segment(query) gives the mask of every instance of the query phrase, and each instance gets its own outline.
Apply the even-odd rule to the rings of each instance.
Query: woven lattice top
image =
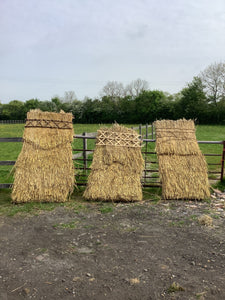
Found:
[[[72,126],[72,122],[66,121],[53,120],[39,119],[27,119],[26,122],[25,127],[28,128],[28,127],[33,128],[37,127],[42,128],[49,128],[66,129],[72,129],[73,125]]]
[[[132,133],[122,132],[115,132],[107,130],[98,130],[98,134],[97,138],[96,145],[109,145],[113,146],[130,147],[141,147],[141,141],[138,134],[136,132]]]

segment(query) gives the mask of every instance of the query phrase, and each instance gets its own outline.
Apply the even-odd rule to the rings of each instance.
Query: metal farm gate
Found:
[[[141,180],[143,187],[160,187],[161,183],[159,178],[158,163],[157,156],[155,150],[155,138],[154,129],[152,125],[148,125],[140,126],[133,129],[138,130],[143,142],[142,152],[145,164],[145,166]],[[74,136],[73,149],[73,157],[75,168],[75,173],[76,181],[78,186],[85,186],[87,183],[87,178],[90,172],[90,167],[93,157],[93,153],[95,146],[96,133],[84,133],[83,134]],[[210,181],[223,181],[224,168],[225,146],[225,141],[198,141],[199,144],[221,145],[221,151],[214,151],[214,153],[203,153],[207,158],[209,170],[208,172]],[[21,142],[24,140],[21,138],[0,138],[0,142]],[[0,161],[0,166],[13,166],[15,163],[15,161]],[[0,183],[0,188],[10,188],[12,185],[12,183]],[[215,162],[215,157],[218,157],[218,161]],[[211,157],[213,159],[211,162]]]

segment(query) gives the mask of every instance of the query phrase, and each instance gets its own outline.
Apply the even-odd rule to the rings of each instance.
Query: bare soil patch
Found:
[[[0,300],[39,299],[86,299],[133,299],[143,300],[158,299],[219,299],[225,299],[225,290],[224,286],[225,278],[225,215],[223,207],[214,199],[215,205],[205,202],[170,201],[153,204],[149,201],[138,203],[101,205],[100,203],[89,203],[85,202],[80,211],[63,207],[58,207],[49,212],[44,211],[37,215],[25,214],[17,214],[12,217],[0,216],[0,256]],[[202,226],[197,219],[204,214],[212,217],[212,226]]]

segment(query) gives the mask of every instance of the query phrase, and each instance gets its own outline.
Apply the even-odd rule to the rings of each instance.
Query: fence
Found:
[[[155,139],[142,138],[142,140],[144,145],[142,149],[142,153],[144,158],[144,162],[145,166],[141,180],[143,187],[161,187],[161,183],[159,179],[158,161],[156,153],[154,150],[155,146]],[[81,135],[76,135],[74,138],[83,139],[83,149],[78,149],[74,148],[73,151],[82,151],[82,154],[74,155],[75,162],[79,162],[79,166],[75,169],[79,171],[76,174],[77,185],[86,185],[87,181],[87,177],[91,170],[90,165],[92,160],[91,156],[94,150],[88,147],[88,141],[96,138],[97,137],[87,135],[85,132]],[[225,150],[225,141],[198,141],[199,144],[207,144],[222,145],[221,154],[215,153],[204,153],[204,156],[217,157],[221,158],[219,162],[208,163],[208,166],[219,166],[220,169],[214,170],[213,171],[209,170],[208,173],[210,181],[223,181],[224,168]],[[154,136],[154,133],[150,132],[151,136]],[[148,135],[148,132],[146,131],[145,135]]]
[[[154,126],[145,124],[145,126],[140,126],[132,129],[138,130],[143,142],[142,152],[144,159],[145,166],[141,180],[143,187],[160,187],[161,185],[159,178],[158,162],[157,157],[155,150],[155,139]],[[75,172],[76,181],[78,186],[85,186],[87,182],[87,178],[90,172],[90,165],[92,161],[92,156],[94,149],[94,143],[90,146],[88,141],[94,141],[96,138],[96,133],[84,133],[83,134],[74,136],[75,142],[81,140],[82,142],[82,146],[78,148],[73,148],[73,152],[77,152],[73,155],[73,159],[75,163],[76,173]],[[204,153],[205,156],[220,157],[220,161],[218,162],[208,163],[209,166],[217,166],[217,169],[212,171],[210,170],[208,171],[209,175],[209,179],[213,181],[223,180],[224,169],[225,149],[225,141],[198,141],[199,144],[217,144],[222,145],[221,153]],[[0,138],[0,142],[22,142],[23,138]],[[13,165],[15,164],[15,161],[0,161],[0,166]],[[0,188],[9,188],[13,185],[10,183],[0,183]],[[150,135],[151,139],[148,139]]]
[[[24,124],[26,121],[27,120],[0,120],[0,124]]]

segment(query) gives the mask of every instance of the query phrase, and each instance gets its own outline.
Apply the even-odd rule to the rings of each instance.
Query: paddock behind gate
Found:
[[[143,142],[142,152],[145,166],[141,180],[143,187],[153,187],[157,188],[161,187],[161,183],[159,179],[158,161],[155,149],[155,134],[153,125],[147,124],[132,128],[137,130]],[[76,181],[78,186],[86,186],[87,182],[87,178],[90,172],[90,167],[92,160],[94,148],[94,142],[96,138],[96,132],[90,133],[83,132],[83,134],[78,134],[74,135],[73,152],[73,159],[75,166],[75,173]],[[199,144],[208,144],[215,145],[215,147],[222,147],[218,154],[218,150],[213,153],[203,153],[206,157],[209,169],[208,174],[210,182],[223,181],[225,150],[225,141],[198,141]],[[23,138],[0,138],[0,142],[8,143],[13,142],[23,142]],[[0,166],[13,166],[16,161],[6,161],[0,160]],[[12,183],[0,183],[0,188],[12,188]],[[217,160],[210,163],[210,158],[214,158]],[[77,146],[82,143],[82,147]]]

